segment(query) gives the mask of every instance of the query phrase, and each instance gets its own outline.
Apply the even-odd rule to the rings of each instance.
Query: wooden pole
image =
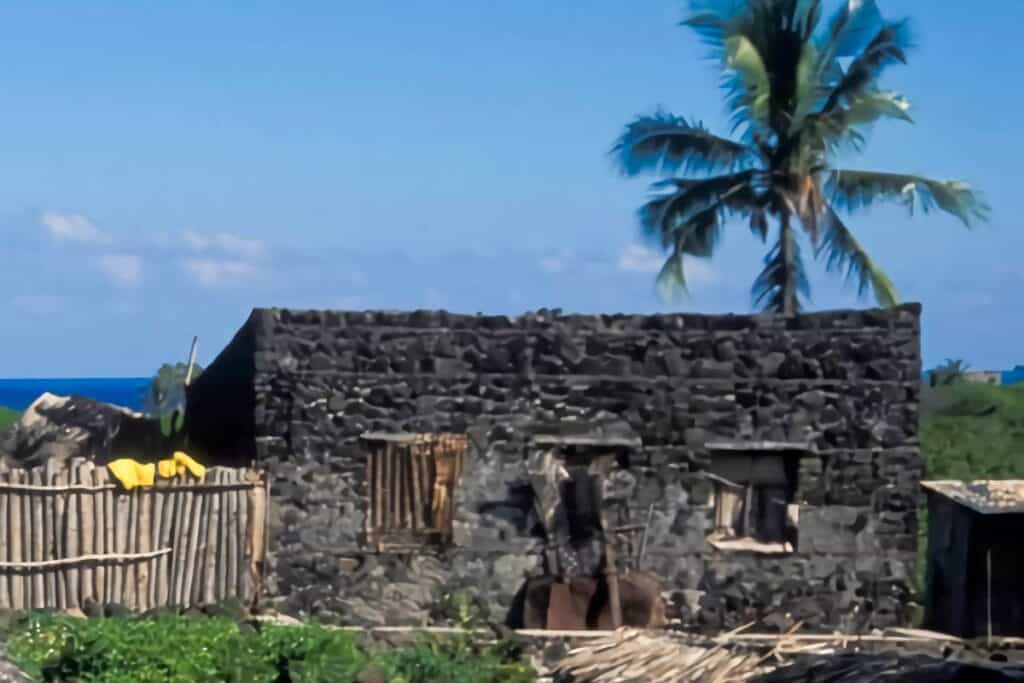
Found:
[[[184,382],[186,387],[190,385],[192,373],[194,368],[196,353],[197,351],[198,337],[194,335],[192,342]]]
[[[650,504],[646,522],[643,531],[637,558],[637,571],[639,571],[646,549],[650,526],[653,520],[654,504]]]
[[[611,616],[613,629],[619,629],[622,625],[622,614],[616,550],[614,536],[610,530],[601,489],[597,482],[607,480],[609,466],[606,464],[598,468],[598,479],[590,478],[591,485],[597,489],[595,497],[600,510],[601,534],[605,564],[604,571],[608,587]]]
[[[613,629],[619,629],[622,624],[622,616],[617,565],[617,557],[614,539],[606,531],[609,527],[605,513],[601,512],[602,534],[605,559],[605,574],[608,586],[611,615]]]

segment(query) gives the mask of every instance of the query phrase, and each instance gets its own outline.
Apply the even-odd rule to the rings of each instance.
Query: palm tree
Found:
[[[650,172],[680,175],[653,184],[654,196],[638,212],[643,233],[669,255],[658,277],[659,287],[686,292],[683,255],[708,258],[713,254],[726,218],[743,219],[763,243],[774,226],[774,242],[753,287],[754,305],[764,310],[794,315],[810,292],[797,233],[798,226],[808,237],[816,257],[824,258],[827,271],[843,273],[856,284],[861,296],[870,288],[882,307],[897,303],[896,289],[839,216],[887,199],[924,212],[937,208],[958,217],[967,227],[987,217],[988,209],[979,195],[965,182],[935,180],[917,175],[836,168],[832,163],[841,151],[863,149],[865,128],[884,118],[911,121],[905,97],[878,87],[878,79],[889,66],[905,62],[909,41],[906,21],[885,21],[873,0],[847,0],[830,21],[822,21],[822,0],[723,0],[693,4],[686,22],[711,47],[719,67],[736,140],[717,136],[699,123],[666,113],[640,117],[629,124],[612,151],[618,166],[628,177]]]

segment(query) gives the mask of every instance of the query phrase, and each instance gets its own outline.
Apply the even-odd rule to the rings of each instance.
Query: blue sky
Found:
[[[209,362],[255,306],[404,309],[425,307],[513,314],[544,306],[583,312],[746,311],[763,249],[742,225],[730,226],[723,248],[711,262],[691,262],[692,298],[672,307],[658,300],[651,282],[659,259],[638,243],[633,213],[645,196],[646,181],[619,178],[606,154],[625,122],[660,105],[726,130],[715,74],[695,36],[676,25],[685,7],[679,0],[468,2],[246,2],[173,2],[8,2],[1,5],[0,139],[0,224],[4,233],[0,297],[6,304],[0,377],[143,375],[186,355],[192,335],[200,335],[200,361]],[[923,302],[925,364],[962,356],[974,367],[1004,368],[1024,360],[1019,295],[1024,284],[1024,235],[1017,226],[1024,93],[1017,85],[1024,55],[1016,49],[1024,1],[969,3],[881,0],[882,12],[913,16],[917,43],[910,67],[890,71],[886,83],[910,97],[917,125],[890,124],[873,132],[868,153],[850,165],[966,179],[984,190],[993,208],[992,222],[971,233],[945,215],[909,218],[897,209],[876,210],[850,220],[862,242],[888,271],[904,299]],[[869,305],[813,268],[814,308]]]

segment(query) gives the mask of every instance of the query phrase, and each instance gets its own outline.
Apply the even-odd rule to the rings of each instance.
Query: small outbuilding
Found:
[[[990,635],[1013,636],[1024,634],[1024,585],[1019,568],[1024,565],[1024,480],[969,481],[922,481],[928,499],[927,588],[926,621],[928,628],[967,638]]]

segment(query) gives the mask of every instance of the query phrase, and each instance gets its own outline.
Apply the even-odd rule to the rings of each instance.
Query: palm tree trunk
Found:
[[[789,212],[785,210],[780,213],[779,222],[780,257],[783,264],[782,297],[783,308],[782,312],[786,316],[795,315],[799,309],[798,296],[798,289],[799,269],[796,261],[797,257],[796,251],[795,236],[791,224],[791,217]]]

